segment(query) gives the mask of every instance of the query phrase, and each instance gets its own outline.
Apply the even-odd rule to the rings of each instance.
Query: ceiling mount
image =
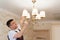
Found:
[[[33,5],[36,1],[37,0],[32,0]]]

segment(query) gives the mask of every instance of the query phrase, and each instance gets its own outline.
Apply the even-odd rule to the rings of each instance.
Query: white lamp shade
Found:
[[[23,16],[27,16],[28,12],[26,9],[24,9],[22,15]]]
[[[45,17],[45,11],[40,11],[40,15],[39,13],[40,17]]]
[[[30,18],[30,14],[28,13],[26,17],[26,18]]]
[[[37,15],[38,14],[38,10],[35,8],[33,8],[32,13],[32,15]]]
[[[38,13],[35,19],[41,19],[41,18],[39,14]]]

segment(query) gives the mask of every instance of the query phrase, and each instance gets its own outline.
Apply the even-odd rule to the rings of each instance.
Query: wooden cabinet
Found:
[[[34,30],[33,33],[34,33],[33,36],[33,40],[50,40],[50,35],[49,30]]]

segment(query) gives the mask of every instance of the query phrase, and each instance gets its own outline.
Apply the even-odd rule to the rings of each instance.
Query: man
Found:
[[[24,27],[21,29],[17,23],[16,25],[16,22],[12,19],[8,20],[6,24],[11,30],[8,32],[8,39],[11,40],[23,40],[23,34],[28,25],[28,22],[24,20],[23,16],[20,21],[20,24]]]

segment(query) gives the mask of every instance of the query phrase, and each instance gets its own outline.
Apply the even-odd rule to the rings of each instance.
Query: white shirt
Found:
[[[21,28],[19,24],[18,27],[16,30],[12,30],[8,32],[9,39],[12,40],[16,40],[16,38],[13,38],[16,33],[15,31],[19,32],[18,28],[19,29],[21,30]]]

